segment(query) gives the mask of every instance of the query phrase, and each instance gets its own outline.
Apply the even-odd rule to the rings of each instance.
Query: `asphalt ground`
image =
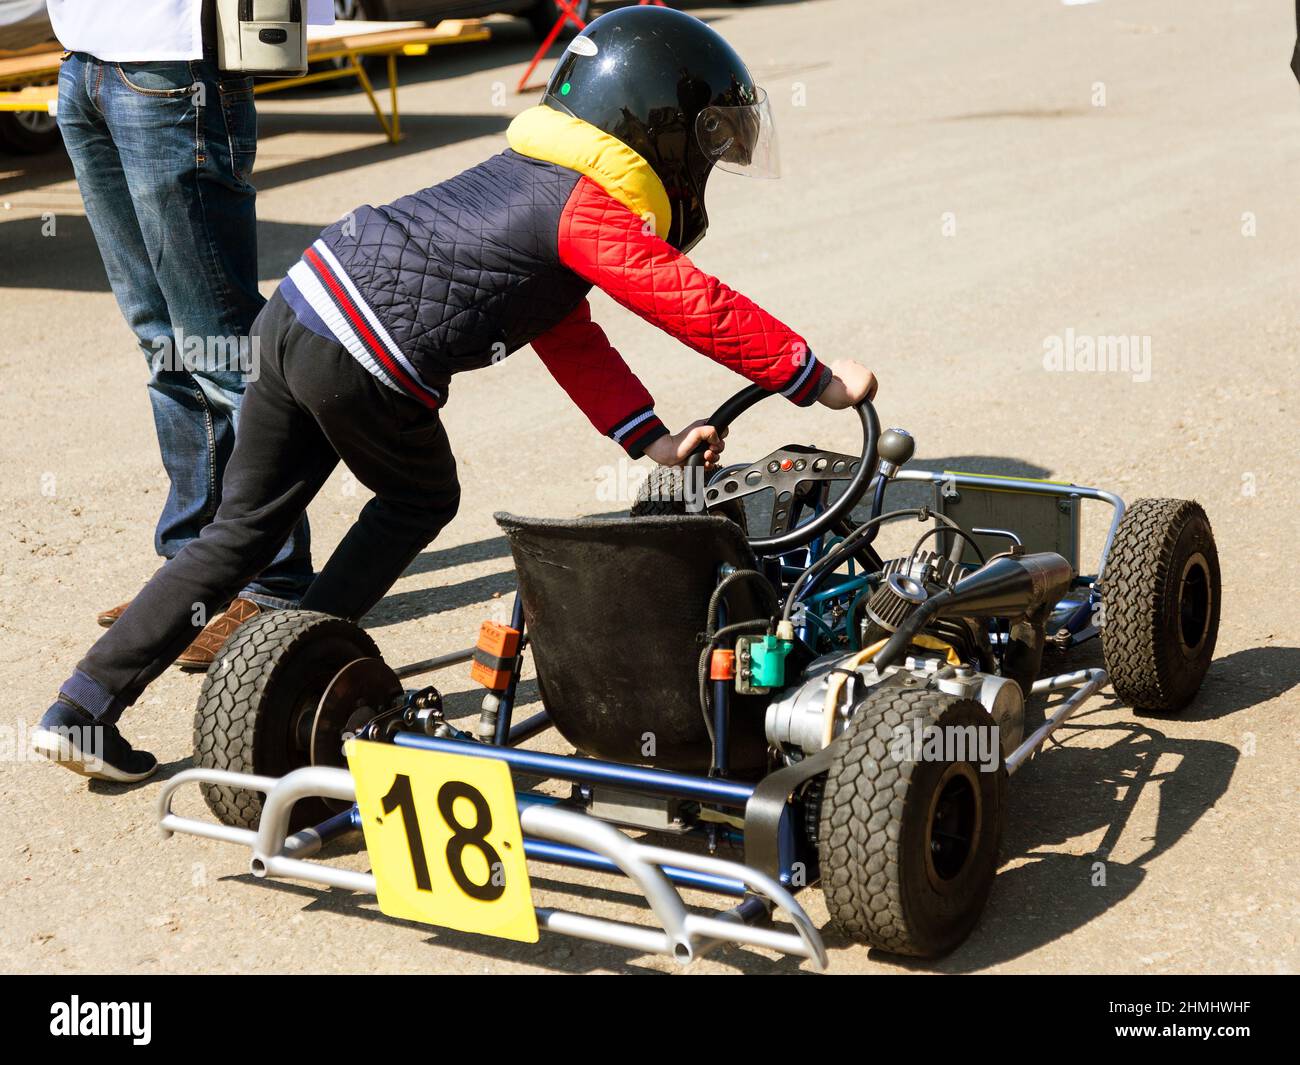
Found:
[[[733,42],[773,95],[785,176],[770,183],[717,175],[710,190],[712,230],[694,258],[802,331],[822,358],[860,358],[879,374],[881,418],[915,433],[919,465],[1059,478],[1139,496],[1195,497],[1209,512],[1221,554],[1225,601],[1216,657],[1198,700],[1179,718],[1137,716],[1103,694],[1015,780],[1002,864],[983,923],[949,959],[914,966],[827,935],[834,972],[1291,972],[1297,968],[1297,679],[1295,538],[1300,111],[1289,58],[1295,34],[1288,5],[1242,0],[1219,12],[1169,0],[1064,5],[1048,0],[972,0],[931,4],[810,0],[692,7]],[[145,367],[111,296],[67,161],[57,156],[0,159],[0,692],[8,743],[0,779],[0,968],[17,971],[671,972],[671,960],[552,936],[528,946],[386,919],[368,898],[296,884],[254,882],[239,850],[192,838],[160,839],[153,823],[158,781],[130,789],[87,782],[26,755],[26,734],[98,630],[94,614],[130,596],[156,568],[151,532],[166,491],[144,387]],[[494,511],[554,517],[615,512],[626,505],[627,468],[527,352],[458,381],[445,415],[465,490],[460,515],[365,622],[389,662],[404,663],[467,645],[484,617],[504,618],[514,581]],[[450,175],[500,149],[509,118],[536,99],[510,91],[532,50],[525,31],[507,22],[492,41],[401,63],[404,142],[383,144],[360,94],[340,89],[263,98],[258,166],[261,275],[268,293],[319,229],[361,202],[381,203]],[[593,310],[655,395],[670,426],[703,416],[742,382],[597,295]],[[126,735],[159,755],[165,777],[189,765],[192,712],[201,678],[170,672],[124,718]],[[756,457],[787,441],[855,448],[854,418],[768,402],[735,429],[727,455]],[[540,866],[532,874],[538,903],[633,918],[643,909],[622,881]],[[1046,368],[1044,353],[1065,335],[1146,337],[1150,362],[1105,373]],[[340,472],[310,508],[318,563],[344,533],[366,494]],[[723,949],[689,971],[779,973],[797,965],[759,950]],[[472,719],[477,696],[460,670],[442,679],[453,713]],[[364,854],[342,845],[335,860],[364,869]],[[804,896],[815,923],[827,923],[819,895]]]

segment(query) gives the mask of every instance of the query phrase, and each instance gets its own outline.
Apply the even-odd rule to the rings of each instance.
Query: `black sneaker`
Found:
[[[150,753],[133,749],[123,737],[115,725],[98,723],[78,707],[60,698],[45,714],[32,734],[32,745],[34,750],[73,771],[88,777],[120,783],[131,783],[146,779],[157,770],[157,759]]]

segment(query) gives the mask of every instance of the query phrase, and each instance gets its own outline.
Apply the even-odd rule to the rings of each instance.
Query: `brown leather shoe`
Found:
[[[225,611],[212,620],[208,624],[176,661],[177,667],[187,672],[206,671],[228,640],[241,624],[259,615],[263,610],[256,602],[242,598],[236,598]]]
[[[97,623],[101,626],[106,628],[111,626],[125,611],[130,604],[130,600],[100,613],[97,617]]]

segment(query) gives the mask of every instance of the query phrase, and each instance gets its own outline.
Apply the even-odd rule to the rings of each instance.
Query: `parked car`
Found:
[[[375,20],[415,20],[433,22],[443,19],[480,17],[497,13],[514,14],[526,19],[537,36],[546,37],[560,16],[560,9],[555,0],[335,0],[336,17],[340,19]],[[584,19],[590,5],[589,0],[580,0],[577,10]]]
[[[0,58],[22,54],[55,40],[46,11],[44,0],[0,0]],[[0,150],[33,154],[53,149],[61,140],[54,117],[44,112],[26,112],[0,112]],[[8,89],[20,87],[25,82],[10,82],[1,87]]]

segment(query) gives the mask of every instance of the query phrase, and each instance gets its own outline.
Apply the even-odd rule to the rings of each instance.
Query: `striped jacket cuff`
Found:
[[[806,361],[796,372],[786,386],[780,393],[798,406],[809,406],[815,402],[829,384],[832,376],[830,368],[819,361],[816,357],[809,353]]]
[[[639,458],[644,454],[645,448],[652,442],[669,432],[650,406],[633,412],[618,423],[607,434],[625,449],[632,458]]]

